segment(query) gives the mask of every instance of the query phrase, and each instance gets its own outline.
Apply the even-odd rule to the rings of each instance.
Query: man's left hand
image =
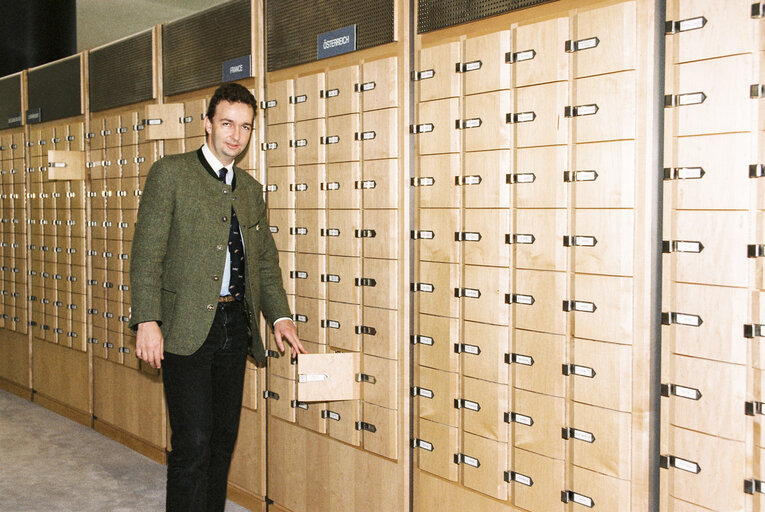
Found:
[[[291,358],[296,358],[300,352],[304,354],[307,352],[300,342],[295,324],[289,319],[278,321],[274,326],[274,336],[278,348],[283,354],[285,351],[285,346],[283,340],[286,340],[289,344],[291,348]]]

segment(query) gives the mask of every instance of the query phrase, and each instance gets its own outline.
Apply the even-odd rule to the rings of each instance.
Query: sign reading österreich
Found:
[[[326,58],[354,51],[356,50],[356,24],[320,34],[317,37],[317,60]]]

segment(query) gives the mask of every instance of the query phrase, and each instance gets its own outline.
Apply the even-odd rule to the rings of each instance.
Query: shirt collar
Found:
[[[225,183],[231,186],[233,178],[233,162],[226,166],[223,165],[211,151],[205,141],[201,149],[204,156],[210,166],[214,171],[216,175],[217,175],[221,168],[225,167],[228,170],[225,177]]]

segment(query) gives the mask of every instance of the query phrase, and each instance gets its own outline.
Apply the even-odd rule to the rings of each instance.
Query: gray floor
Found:
[[[165,467],[89,429],[30,402],[0,390],[0,510],[7,512],[75,511],[150,512],[164,510]],[[225,512],[238,512],[248,510],[229,501]]]

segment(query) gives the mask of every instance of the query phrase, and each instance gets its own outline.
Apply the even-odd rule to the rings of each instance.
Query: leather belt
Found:
[[[226,303],[233,302],[236,300],[233,295],[227,295],[223,296],[219,296],[218,301],[220,303]]]

